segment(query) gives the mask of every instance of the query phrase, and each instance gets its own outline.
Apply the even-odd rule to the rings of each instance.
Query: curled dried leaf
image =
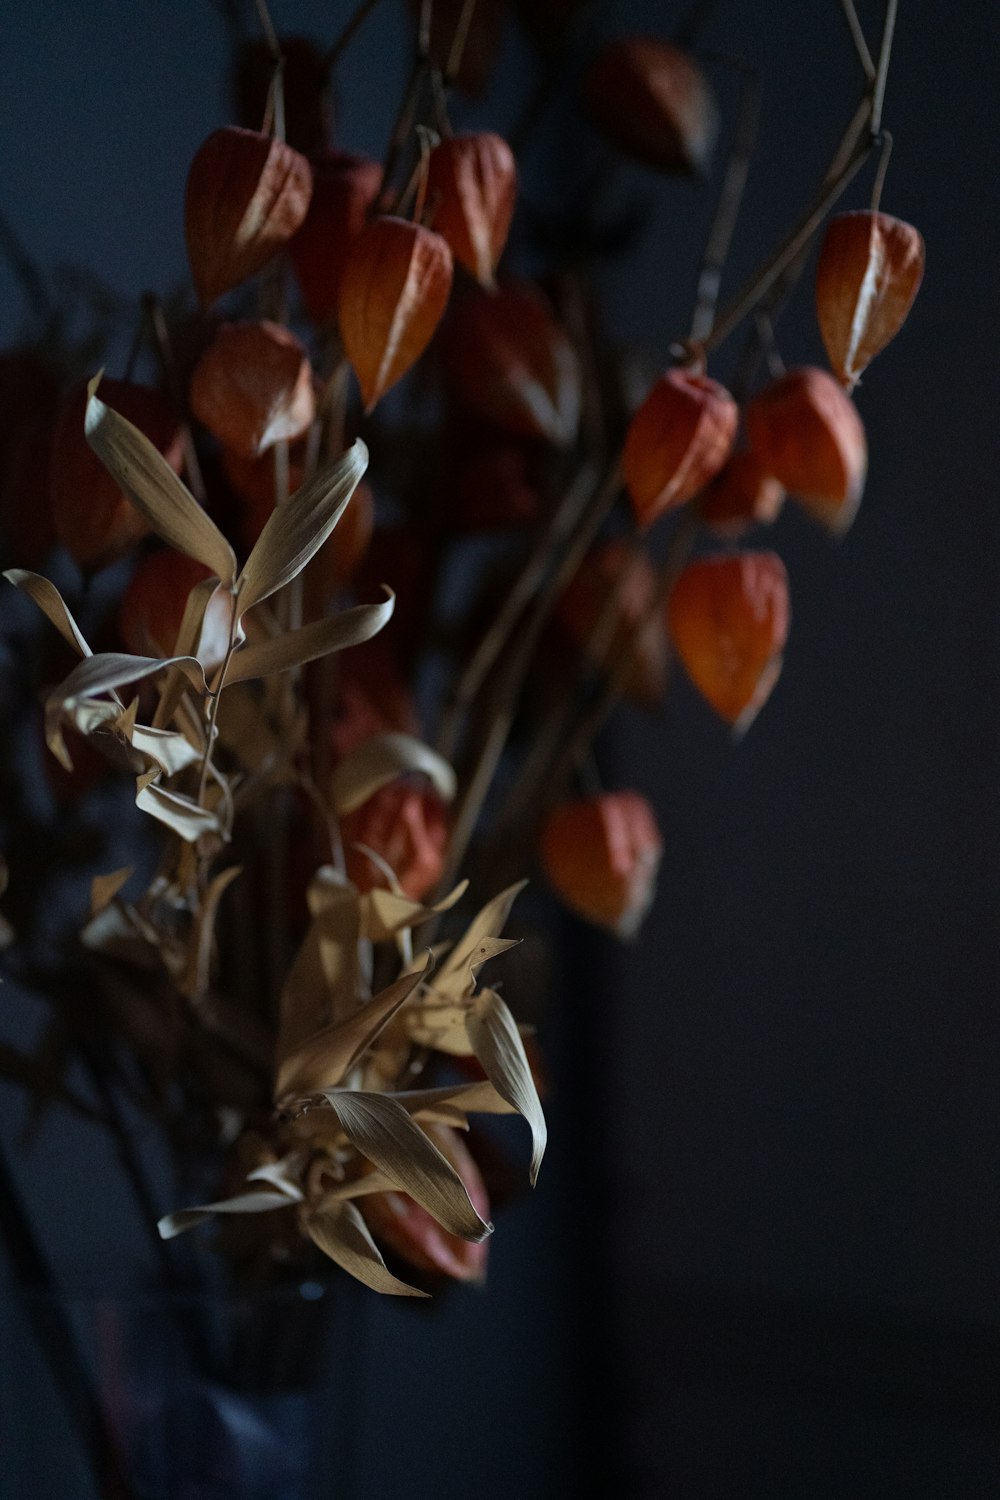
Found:
[[[363,643],[378,633],[392,616],[395,596],[386,588],[387,598],[380,604],[360,605],[272,639],[254,642],[245,646],[232,657],[226,679],[227,685],[297,668],[326,655]]]
[[[531,1184],[535,1184],[547,1142],[547,1129],[541,1104],[518,1027],[508,1007],[495,991],[484,990],[474,999],[467,1021],[468,1034],[475,1054],[496,1090],[528,1123],[532,1133]]]
[[[333,774],[331,785],[331,801],[339,815],[350,813],[362,805],[382,787],[399,776],[416,772],[427,776],[443,799],[448,802],[453,799],[456,789],[456,777],[453,769],[447,761],[430,747],[413,736],[400,732],[390,732],[367,740],[343,757]]]
[[[394,1277],[388,1270],[364,1220],[352,1203],[333,1200],[320,1205],[318,1209],[304,1216],[303,1223],[307,1233],[319,1249],[344,1270],[370,1288],[384,1294],[418,1297],[429,1295]]]

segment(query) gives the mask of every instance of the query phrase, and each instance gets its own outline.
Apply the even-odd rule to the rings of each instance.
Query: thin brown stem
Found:
[[[855,8],[854,0],[841,0],[841,7],[859,60],[869,84],[874,83],[876,75],[876,69]]]
[[[188,407],[178,374],[171,336],[162,304],[158,297],[151,293],[146,293],[141,301],[151,329],[155,348],[170,399],[179,417],[186,476],[192,493],[203,505],[206,499],[206,490],[189,419]]]
[[[325,55],[325,62],[327,69],[333,69],[380,0],[363,0],[359,5]]]
[[[445,81],[449,84],[453,82],[459,73],[476,5],[476,0],[464,0],[456,27],[444,72]]]
[[[756,70],[744,67],[738,118],[731,151],[714,218],[707,239],[697,286],[695,308],[691,328],[691,339],[698,342],[711,332],[716,315],[722,274],[732,241],[745,190],[750,164],[756,143],[761,94],[760,80]]]
[[[880,204],[886,176],[893,145],[893,138],[890,132],[882,131],[882,149],[873,186],[871,198],[871,209],[873,213],[878,212]]]
[[[886,0],[885,17],[876,73],[872,88],[871,127],[873,135],[879,135],[881,128],[881,119],[898,9],[898,0]]]

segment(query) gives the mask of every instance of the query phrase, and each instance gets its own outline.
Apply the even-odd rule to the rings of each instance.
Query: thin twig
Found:
[[[875,83],[876,69],[855,8],[854,0],[841,0],[842,10],[850,32],[851,38],[868,83]]]
[[[878,212],[885,180],[893,145],[893,138],[890,132],[882,131],[882,151],[877,169],[871,197],[871,209],[873,213]]]
[[[739,112],[732,147],[715,214],[707,239],[697,286],[695,308],[691,328],[691,339],[698,342],[710,333],[716,314],[723,270],[730,248],[744,194],[749,169],[756,143],[761,94],[758,71],[744,64]]]
[[[204,505],[206,498],[206,489],[190,425],[188,407],[179,379],[171,338],[162,303],[155,294],[145,293],[142,299],[142,304],[152,332],[155,347],[168,393],[180,420],[180,428],[185,467],[189,486],[196,499]]]
[[[464,0],[456,26],[444,73],[446,83],[450,84],[458,77],[475,10],[476,0]]]
[[[886,9],[876,74],[872,88],[871,130],[874,137],[880,133],[885,90],[891,56],[899,0],[886,0]]]
[[[325,55],[324,61],[327,70],[331,70],[337,63],[378,3],[378,0],[363,0]]]

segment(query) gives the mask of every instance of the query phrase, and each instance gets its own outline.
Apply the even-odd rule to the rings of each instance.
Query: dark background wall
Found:
[[[628,951],[591,939],[565,967],[571,1010],[549,1026],[558,1072],[554,1152],[535,1195],[500,1222],[487,1292],[454,1295],[430,1316],[368,1300],[365,1333],[350,1354],[359,1494],[464,1500],[597,1493],[655,1500],[979,1500],[1000,1488],[997,1160],[1000,1153],[997,872],[997,320],[1000,205],[991,123],[1000,75],[997,13],[987,0],[947,10],[926,0],[903,0],[885,118],[897,141],[882,206],[918,224],[927,239],[928,274],[909,327],[872,368],[858,397],[872,449],[867,493],[854,528],[838,547],[792,512],[773,535],[791,573],[793,624],[782,681],[744,743],[734,746],[682,681],[654,723],[624,712],[603,747],[607,780],[640,786],[657,804],[667,844],[659,894],[641,942]],[[5,212],[44,266],[70,260],[92,267],[127,297],[182,280],[181,183],[196,145],[223,116],[224,31],[207,3],[27,4],[2,20],[6,89],[0,141]],[[861,84],[836,0],[720,1],[704,41],[757,62],[765,81],[761,142],[728,284],[735,287],[793,217],[833,146]],[[623,170],[619,192],[655,202],[644,248],[603,287],[612,324],[660,359],[684,324],[711,197]],[[341,95],[342,140],[377,151],[401,76],[402,17],[389,5],[357,44]],[[593,145],[578,125],[552,122],[536,169],[548,192],[573,192]],[[617,3],[602,10],[604,32],[642,27],[669,34],[682,7]],[[789,363],[818,357],[807,279],[779,337]],[[327,34],[346,6],[274,0],[278,26]],[[73,1185],[73,1156],[28,1177],[42,1211]],[[528,63],[515,46],[505,57],[491,119],[505,122]],[[18,330],[15,288],[0,268],[0,335]],[[880,6],[858,5],[874,35]],[[735,88],[719,70],[720,93],[731,107]],[[604,979],[580,992],[578,970]],[[868,177],[846,202],[865,203]],[[382,1411],[399,1440],[382,1440]]]

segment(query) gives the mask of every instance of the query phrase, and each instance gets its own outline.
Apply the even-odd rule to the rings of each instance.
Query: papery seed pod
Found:
[[[553,811],[542,826],[539,851],[546,876],[561,899],[581,916],[627,940],[635,936],[653,900],[663,844],[651,805],[635,791],[621,791],[567,803]]]
[[[366,411],[370,411],[385,392],[415,363],[429,343],[444,312],[452,284],[452,253],[443,237],[422,226],[394,216],[384,216],[371,221],[352,242],[342,276],[338,305],[338,318],[345,351],[357,375]]]
[[[667,613],[669,629],[678,654],[693,684],[714,710],[730,724],[745,730],[764,704],[778,678],[789,622],[788,583],[784,564],[774,552],[747,551],[695,560],[682,571],[669,598]]]
[[[327,151],[312,158],[313,190],[308,213],[289,245],[289,254],[308,317],[319,326],[331,326],[336,323],[338,302],[343,271],[352,242],[365,226],[369,210],[382,186],[382,168],[380,164],[364,157],[343,152]]]
[[[329,141],[332,130],[332,113],[329,94],[330,70],[324,53],[311,38],[300,36],[281,35],[279,41],[283,60],[281,81],[284,107],[284,138],[291,147],[306,155],[323,149]],[[267,40],[257,37],[244,39],[236,50],[232,83],[237,116],[240,124],[253,130],[258,129],[264,119],[275,69],[274,57]]]
[[[817,265],[816,300],[820,330],[835,376],[851,391],[870,361],[885,348],[905,322],[920,285],[924,269],[924,241],[916,227],[881,212],[855,211],[834,216],[827,225]]]
[[[189,170],[185,201],[185,231],[189,261],[197,293],[204,307],[210,306],[220,295],[256,274],[278,253],[299,227],[307,213],[312,187],[312,176],[307,159],[282,142],[256,131],[230,126],[213,132],[198,150]]]
[[[456,260],[486,288],[493,288],[495,271],[505,245],[515,205],[518,172],[512,150],[503,138],[489,131],[445,138],[431,151],[428,164],[427,201],[433,208],[433,228],[446,239]]]
[[[758,456],[750,451],[741,451],[732,455],[704,492],[699,507],[701,520],[719,535],[735,537],[743,534],[755,524],[772,524],[781,511],[785,498],[784,486],[764,469]]]
[[[84,435],[84,418],[87,400],[87,388],[81,383],[69,393],[61,409],[54,436],[50,472],[52,514],[59,539],[82,568],[97,569],[121,557],[151,528],[89,446]],[[101,400],[140,429],[178,474],[183,466],[183,449],[179,424],[171,406],[160,392],[140,385],[106,378],[101,383]]]
[[[835,534],[844,533],[855,516],[863,489],[867,464],[867,449],[863,425],[854,405],[831,374],[816,367],[795,368],[762,390],[750,403],[745,414],[745,426],[752,450],[764,469],[775,477],[804,507]]]
[[[738,406],[725,388],[702,374],[673,368],[656,383],[632,419],[627,433],[623,456],[623,472],[638,525],[646,529],[667,510],[683,504],[694,497],[721,469],[732,447],[739,419]]]
[[[666,683],[667,641],[663,618],[658,610],[648,618],[657,590],[657,574],[645,553],[624,541],[616,539],[595,545],[558,603],[555,619],[577,647],[592,649],[594,629],[605,624],[605,612],[610,608],[613,616],[604,636],[599,662],[611,661],[627,643],[631,664],[625,692],[641,703],[652,707],[662,698]]]
[[[190,590],[211,574],[203,564],[168,547],[152,552],[137,567],[121,600],[118,615],[118,628],[122,641],[130,652],[140,655],[168,656],[174,653]],[[227,654],[232,612],[232,596],[221,588],[208,603],[195,653],[208,673],[219,666]]]
[[[259,456],[280,440],[295,440],[310,426],[315,414],[312,374],[305,348],[295,336],[279,324],[265,321],[221,325],[193,371],[190,390],[192,412],[226,447],[247,460]]]
[[[459,467],[449,497],[449,521],[457,527],[470,532],[518,529],[533,525],[541,516],[543,505],[542,496],[534,475],[533,456],[527,445],[487,438],[476,444],[475,449]]]
[[[502,431],[518,437],[541,438],[560,446],[570,445],[576,434],[580,416],[581,386],[579,362],[572,344],[539,292],[527,284],[503,286],[497,293],[473,292],[462,301],[448,327],[445,348],[445,373],[455,399]]]
[[[443,873],[448,833],[446,807],[439,794],[424,778],[401,777],[382,786],[365,803],[341,819],[341,831],[348,877],[363,892],[386,885],[386,878],[377,864],[354,845],[362,844],[373,850],[391,869],[405,894],[418,901],[435,887]]]
[[[448,1232],[422,1207],[406,1194],[397,1190],[359,1196],[358,1204],[374,1236],[414,1268],[468,1282],[484,1281],[489,1239],[475,1243]],[[489,1221],[490,1199],[480,1171],[470,1151],[457,1131],[447,1126],[430,1124],[423,1127],[437,1148],[459,1175],[475,1209],[485,1221]]]
[[[674,46],[654,38],[633,37],[608,45],[599,54],[584,80],[584,99],[590,116],[616,146],[628,155],[660,171],[690,175],[707,173],[719,128],[719,112],[708,83],[689,55]]]

